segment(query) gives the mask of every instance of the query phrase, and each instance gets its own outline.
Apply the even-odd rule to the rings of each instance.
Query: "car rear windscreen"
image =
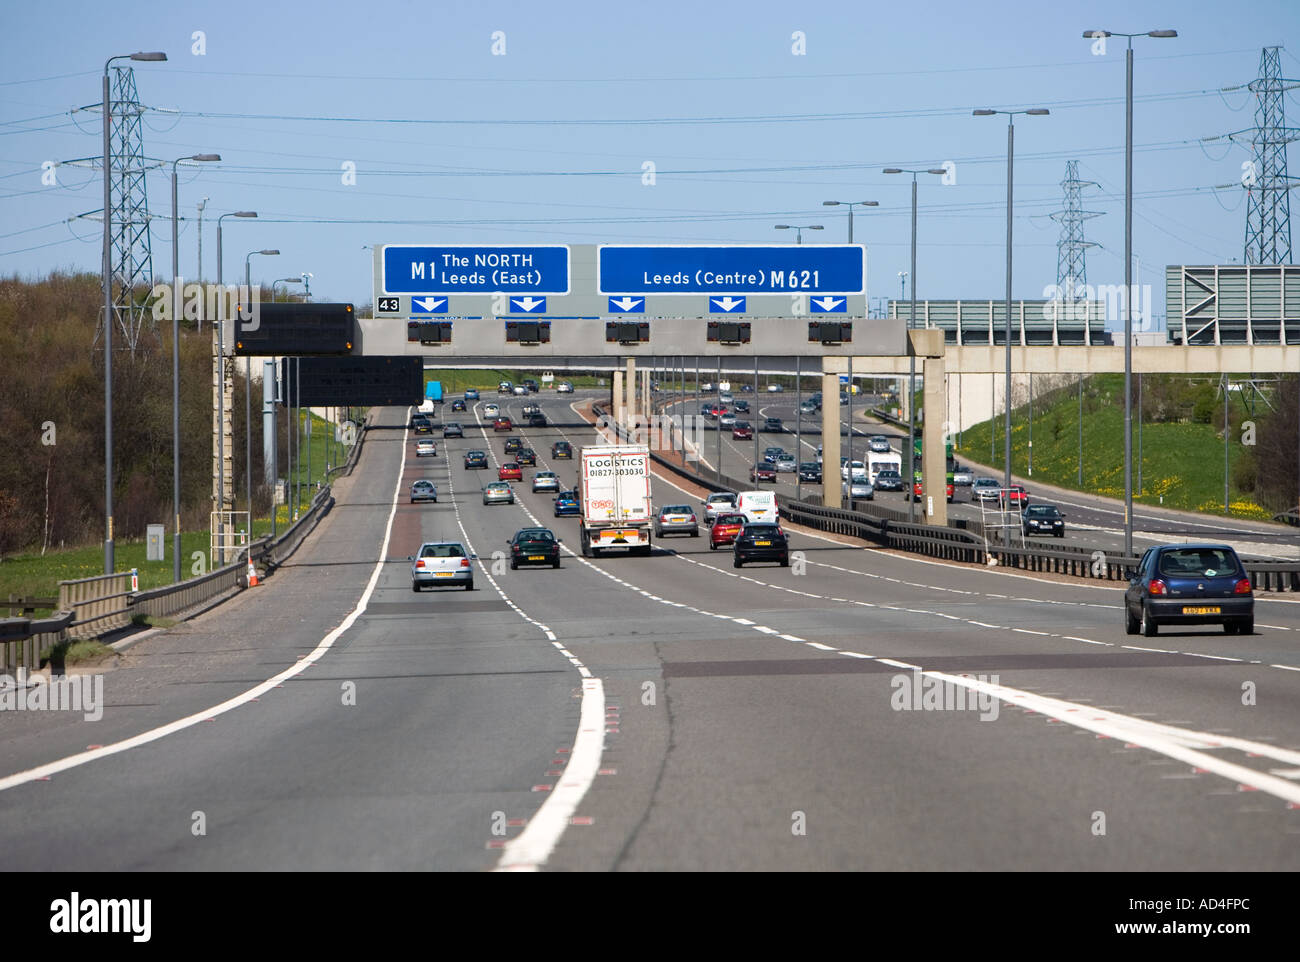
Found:
[[[1172,577],[1217,577],[1238,574],[1239,567],[1234,554],[1230,550],[1201,548],[1199,549],[1179,549],[1166,552],[1162,554],[1159,567],[1160,573]]]

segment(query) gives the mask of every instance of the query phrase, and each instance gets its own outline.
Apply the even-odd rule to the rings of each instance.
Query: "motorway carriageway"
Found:
[[[1276,523],[1251,521],[1147,506],[1135,504],[1135,550],[1169,542],[1226,541],[1248,556],[1300,561],[1300,529]],[[1025,545],[1053,549],[1065,544],[1123,554],[1123,502],[1089,494],[1039,485],[1032,478],[1014,477],[1014,482],[1026,485],[1032,503],[1052,503],[1066,515],[1066,537],[1062,540],[1045,536],[1025,538]],[[795,441],[797,403],[792,393],[746,395],[754,411],[739,417],[755,428],[758,458],[767,446],[781,446],[792,454],[799,447],[799,461],[813,461],[820,443],[821,413],[804,416],[801,444]],[[864,421],[856,404],[853,458],[865,462],[868,436],[878,434],[888,437],[906,474],[905,437],[895,427],[872,420]],[[756,454],[753,441],[732,439],[730,428],[722,431],[722,473],[734,478],[747,479]],[[984,512],[971,498],[971,488],[958,486],[948,507],[949,517],[999,523],[997,511]],[[704,461],[711,468],[718,459],[716,421],[708,422],[700,449]],[[905,512],[909,505],[903,492],[876,491],[874,503]],[[696,398],[682,403],[662,394],[671,415],[698,415],[702,402]],[[787,499],[796,497],[795,474],[780,473],[775,490]],[[785,430],[779,434],[758,431],[765,417],[781,417]],[[803,498],[821,500],[821,485],[802,485]],[[1000,472],[977,468],[976,475],[1003,480]],[[847,430],[841,430],[841,456],[848,456]],[[922,519],[922,505],[915,506],[917,521]],[[1013,531],[1013,544],[1020,544],[1020,536]],[[969,463],[959,451],[958,463]],[[840,417],[842,428],[847,425],[847,416]],[[1008,519],[1019,520],[1016,511]]]
[[[461,416],[466,438],[438,442],[439,456],[416,460],[404,410],[382,410],[353,475],[336,485],[337,504],[291,561],[260,588],[129,649],[104,680],[108,707],[98,723],[64,712],[0,713],[0,842],[14,869],[897,870],[1294,870],[1300,867],[1300,604],[1288,597],[1258,599],[1254,636],[1165,629],[1155,639],[1124,635],[1119,588],[941,563],[792,531],[793,565],[732,567],[729,552],[708,550],[707,536],[662,539],[650,558],[565,556],[563,567],[492,571],[492,556],[518,528],[540,522],[577,549],[577,520],[552,518],[551,498],[517,482],[518,505],[482,506],[479,490],[503,459],[503,439],[477,421],[483,401]],[[480,556],[475,589],[411,592],[407,559],[424,539],[461,538]],[[577,462],[549,462],[551,442],[593,437],[567,396],[502,400],[514,418],[524,403],[541,402],[552,427],[522,430],[545,468],[573,483]],[[655,504],[696,503],[701,494],[656,477]],[[409,483],[426,476],[439,485],[437,505],[408,504]],[[461,455],[473,446],[490,450],[490,471],[465,471]],[[924,692],[947,694],[936,711]]]

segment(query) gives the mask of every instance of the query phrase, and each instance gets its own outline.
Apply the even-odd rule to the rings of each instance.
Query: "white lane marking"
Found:
[[[808,641],[806,643],[809,647],[821,650],[828,651],[835,651],[839,650],[831,646],[816,642]]]
[[[922,671],[927,676],[994,696],[1007,703],[1030,708],[1058,721],[1139,746],[1204,769],[1241,784],[1253,787],[1295,804],[1300,804],[1300,787],[1281,778],[1207,754],[1206,750],[1226,747],[1294,764],[1300,760],[1300,753],[1257,742],[1162,724],[1096,708],[1080,712],[1081,705],[963,676],[934,671]]]
[[[295,664],[254,687],[214,706],[115,743],[62,758],[0,779],[0,791],[5,790],[147,744],[233,710],[258,698],[317,662],[354,623],[366,609],[386,561],[392,526],[401,492],[408,428],[404,426],[397,476],[391,499],[390,510],[377,562],[357,604],[340,625],[328,633],[313,650]],[[411,412],[408,406],[404,424],[409,425]]]
[[[909,553],[884,550],[883,555],[893,560],[948,569],[960,567],[973,573],[981,572],[997,577],[1029,581],[1039,585],[1047,584],[1060,586],[1112,592],[1124,590],[1124,584],[1061,581],[1018,573],[1002,568],[970,568],[918,557]],[[1112,605],[1054,599],[1014,598],[1014,600],[1032,603],[1079,607],[1112,608]],[[803,536],[851,550],[862,550],[859,546],[828,537],[811,529],[802,529],[798,532]],[[900,583],[898,579],[821,562],[809,561],[812,565],[830,568],[857,575]],[[673,481],[660,466],[654,465],[652,470],[656,479],[693,498],[697,495]],[[1300,605],[1300,601],[1258,595],[1255,601],[1273,604]],[[983,592],[948,588],[941,585],[926,585],[927,589],[960,594],[979,595]],[[1300,630],[1284,626],[1282,630]]]
[[[1204,653],[1190,652],[1186,652],[1185,654],[1203,658],[1233,662],[1241,662],[1243,659],[1232,657],[1216,655]]]
[[[604,747],[605,696],[602,679],[594,676],[581,660],[571,653],[550,628],[530,616],[509,598],[485,564],[479,569],[502,599],[524,619],[540,629],[558,650],[578,671],[583,680],[579,724],[573,745],[559,782],[546,798],[520,834],[505,845],[494,871],[538,871],[551,855],[570,824],[571,818],[593,783],[599,769]],[[448,485],[457,524],[471,552],[475,554],[472,542],[462,520],[458,501],[454,496],[454,476],[447,458]],[[537,526],[544,526],[517,498],[516,503]],[[484,427],[480,422],[485,445],[496,461]]]
[[[1294,666],[1286,665],[1274,664],[1269,667],[1280,668],[1285,670],[1296,671],[1300,671],[1300,666]]]
[[[880,663],[921,672],[927,675],[992,693],[1008,703],[1037,704],[1039,711],[1048,716],[1109,737],[1116,737],[1202,768],[1300,805],[1300,788],[1278,778],[1195,751],[1188,745],[1208,749],[1229,747],[1295,764],[1300,758],[1300,753],[1256,742],[1163,725],[1084,704],[1058,700],[999,685],[991,685],[974,679],[926,670],[919,666],[893,659],[879,658]],[[681,555],[674,555],[679,559],[719,572],[713,566]],[[1091,644],[1114,645],[1051,633],[1050,637],[1065,638]],[[769,585],[751,578],[756,584],[790,591],[781,585]],[[1000,626],[971,621],[970,623],[998,630]],[[840,651],[847,656],[871,658],[863,654]],[[859,606],[877,607],[864,602],[852,601]],[[1099,724],[1111,727],[1112,731],[1100,731]],[[902,610],[893,606],[883,605],[887,609]],[[1291,666],[1273,666],[1297,670]],[[1084,725],[1085,713],[1090,720]]]
[[[594,781],[600,767],[604,744],[605,699],[602,680],[594,677],[584,677],[578,733],[558,785],[549,794],[520,835],[506,844],[495,871],[536,871],[544,864],[567,829],[574,813]]]

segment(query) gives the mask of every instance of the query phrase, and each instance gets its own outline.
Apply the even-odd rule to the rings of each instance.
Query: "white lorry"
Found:
[[[593,558],[606,549],[625,549],[631,554],[650,555],[653,518],[650,483],[650,458],[648,445],[617,444],[582,447],[579,460],[579,497],[581,509],[580,529],[582,554]]]

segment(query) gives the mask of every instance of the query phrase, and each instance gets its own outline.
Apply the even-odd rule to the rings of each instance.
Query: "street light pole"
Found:
[[[174,582],[182,581],[181,564],[181,492],[180,469],[180,403],[179,320],[182,304],[181,280],[179,276],[178,231],[178,187],[177,164],[183,160],[199,162],[217,162],[222,158],[217,154],[197,154],[177,159],[171,162],[172,248],[173,377],[173,498],[174,520],[173,547],[173,572]]]
[[[856,206],[864,206],[875,207],[879,206],[878,201],[843,202],[843,201],[828,200],[823,202],[823,206],[836,206],[847,205],[849,209],[848,222],[848,243],[853,244],[853,208]]]
[[[912,177],[911,196],[911,297],[908,326],[909,334],[909,385],[908,389],[909,433],[906,446],[909,469],[907,477],[908,490],[907,495],[910,522],[914,522],[916,505],[914,494],[916,420],[915,407],[915,354],[910,341],[910,331],[915,329],[916,299],[917,225],[918,194],[917,175],[924,173],[941,176],[947,173],[944,169],[904,169],[891,167],[884,169],[883,174],[911,173]],[[900,272],[905,287],[908,272]],[[923,483],[928,488],[933,481]]]
[[[103,217],[102,258],[102,282],[104,297],[103,327],[104,331],[105,419],[105,523],[104,562],[105,574],[113,574],[115,563],[113,522],[113,462],[112,399],[112,327],[114,319],[112,292],[111,215],[112,210],[111,195],[112,158],[111,145],[111,104],[108,72],[112,61],[119,59],[153,62],[166,61],[166,54],[161,52],[139,52],[127,55],[117,55],[106,59],[102,76],[102,131]]]
[[[257,218],[257,211],[237,211],[218,216],[217,250],[217,287],[222,288],[218,318],[218,342],[220,390],[218,394],[218,422],[222,436],[219,443],[224,448],[224,323],[227,300],[224,290],[223,268],[222,219],[228,216],[244,218]],[[252,519],[251,478],[251,357],[245,357],[246,430],[246,491],[249,530],[246,537],[248,541],[252,540],[251,523]],[[224,449],[218,458],[219,491],[224,493]]]
[[[774,229],[783,230],[792,229],[796,230],[797,234],[796,244],[801,244],[801,233],[803,229],[814,230],[823,230],[825,225],[805,225],[799,226],[793,225],[781,224],[779,225],[774,225]]]
[[[250,408],[247,412],[248,428],[246,463],[248,486],[249,514],[249,539],[252,540],[252,520],[253,516],[251,478],[251,397],[245,401]],[[257,299],[252,290],[251,281],[251,257],[256,255],[277,256],[281,253],[278,249],[267,249],[247,253],[245,260],[245,283],[246,295],[249,300],[248,309],[252,311],[252,305]],[[274,534],[276,517],[273,491],[271,502],[272,530]],[[246,371],[251,371],[251,358],[247,363]],[[248,393],[251,394],[251,372],[248,386]],[[273,478],[273,483],[278,479]]]
[[[1013,212],[1014,154],[1014,115],[1021,114],[1032,116],[1049,115],[1049,110],[1042,108],[1031,108],[1024,110],[1012,110],[978,109],[972,112],[976,116],[990,116],[1003,113],[1008,116],[1007,165],[1007,229],[1006,233],[1005,360],[1004,489],[1011,489],[1011,412],[1012,390],[1011,355],[1012,321]],[[1009,505],[1009,494],[1003,501]]]
[[[1124,36],[1128,43],[1126,52],[1125,187],[1125,333],[1124,356],[1125,361],[1124,390],[1125,415],[1124,421],[1125,529],[1124,549],[1126,557],[1133,557],[1132,427],[1132,314],[1133,302],[1132,279],[1132,206],[1133,186],[1132,182],[1133,118],[1133,59],[1132,38],[1139,36],[1158,38],[1177,38],[1176,30],[1155,30],[1142,33],[1119,33],[1095,30],[1082,33],[1085,39],[1101,39],[1113,36]]]

